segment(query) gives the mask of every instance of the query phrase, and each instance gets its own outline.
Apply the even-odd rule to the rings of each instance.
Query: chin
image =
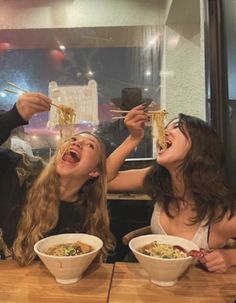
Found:
[[[60,164],[58,164],[56,170],[56,171],[59,176],[66,176],[70,174],[71,174],[71,170],[74,168],[68,165]]]
[[[165,156],[164,158],[162,155],[157,155],[157,159],[156,160],[157,164],[162,165],[164,165],[166,162]]]
[[[156,159],[157,164],[167,169],[170,164],[169,160],[168,162],[167,159],[164,159],[160,157],[161,158],[157,157],[157,161]]]

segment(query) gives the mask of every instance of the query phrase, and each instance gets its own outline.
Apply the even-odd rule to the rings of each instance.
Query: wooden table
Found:
[[[151,302],[160,303],[234,303],[236,299],[236,267],[230,269],[230,271],[224,274],[209,273],[199,268],[192,266],[188,272],[179,280],[175,286],[167,287],[160,287],[150,282],[149,281],[147,275],[138,263],[116,263],[115,265],[109,299],[109,303],[116,303],[133,302],[138,303],[140,302],[153,303]]]
[[[106,303],[137,303],[141,302],[150,303],[154,302],[161,303],[234,303],[236,298],[236,267],[230,269],[229,273],[223,274],[217,274],[206,272],[202,269],[192,266],[188,272],[179,280],[175,286],[169,287],[160,287],[149,282],[147,275],[138,263],[116,263],[114,267],[112,264],[92,265],[81,280],[77,283],[69,285],[58,284],[41,262],[35,262],[31,265],[27,267],[19,267],[15,261],[0,261],[0,303],[78,303]]]
[[[53,277],[41,262],[35,262],[31,265],[26,267],[19,267],[15,261],[10,260],[8,261],[0,261],[0,303],[26,303],[30,302],[35,303],[86,303],[91,303],[95,302],[100,303],[107,302],[112,275],[113,265],[111,264],[101,264],[99,267],[96,263],[91,265],[82,279],[77,283],[69,285],[58,284]]]

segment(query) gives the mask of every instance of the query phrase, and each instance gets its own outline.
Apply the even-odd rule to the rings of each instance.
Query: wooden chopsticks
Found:
[[[27,93],[28,91],[22,88],[11,82],[7,82],[7,84],[23,92]]]
[[[20,95],[20,93],[19,91],[24,92],[25,93],[29,92],[28,91],[22,88],[11,82],[7,82],[8,85],[13,87],[17,89],[18,90],[20,90],[18,91],[15,91],[11,89],[5,88],[4,87],[4,91],[8,92],[9,93]],[[52,105],[60,109],[61,109],[60,106],[52,102],[51,101],[51,105]]]
[[[127,113],[130,111],[128,110],[110,110],[110,112],[117,113]]]
[[[161,114],[167,114],[167,111],[163,110],[152,111],[148,111],[146,110],[145,112],[150,115]],[[131,111],[127,110],[110,110],[110,112],[115,113],[120,113],[120,114],[124,113],[128,113]],[[125,116],[113,116],[112,119],[113,120],[121,119],[125,119]]]
[[[110,119],[114,120],[121,119],[125,119],[125,116],[114,116]]]
[[[18,94],[20,93],[7,88],[4,88],[4,91],[14,94]]]
[[[147,110],[149,111],[144,111],[148,114],[157,114],[168,113],[164,110],[161,110],[151,111]],[[110,112],[115,113],[128,113],[131,111],[127,110],[110,110]]]

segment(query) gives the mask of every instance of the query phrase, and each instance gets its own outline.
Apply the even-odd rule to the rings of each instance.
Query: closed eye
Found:
[[[179,128],[179,123],[178,122],[168,125],[167,126],[165,129],[167,131],[172,131],[170,130]]]
[[[88,147],[93,149],[94,151],[95,147],[92,143],[87,143],[86,146],[88,146]]]
[[[179,128],[179,123],[175,123],[173,127],[173,129]]]

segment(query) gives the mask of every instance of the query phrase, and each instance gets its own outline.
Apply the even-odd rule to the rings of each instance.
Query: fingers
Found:
[[[144,112],[143,108],[145,108],[141,105],[139,105],[131,110],[126,116],[124,121],[128,129],[129,129],[130,135],[136,138],[140,138],[141,139],[144,135],[145,123],[149,121],[149,119],[148,115]]]
[[[46,110],[50,110],[51,102],[51,101],[47,96],[40,93],[29,93],[27,94],[23,94],[19,100],[22,100],[20,101],[28,103],[37,107],[38,104],[42,109]]]
[[[206,263],[204,264],[208,271],[211,272],[223,273],[227,271],[228,268],[226,266],[224,262],[223,263],[219,262],[220,263]]]
[[[150,118],[144,110],[142,105],[140,105],[134,108],[126,115],[125,119],[125,123],[131,122],[132,123],[136,123],[140,122],[144,123],[149,121],[150,119]]]
[[[49,111],[51,106],[51,100],[46,96],[40,93],[25,93],[17,100],[16,105],[18,111],[22,118],[27,121],[31,118],[33,114],[42,112]]]
[[[147,118],[142,116],[143,115],[139,115],[135,116],[131,118],[125,118],[125,123],[128,124],[126,123],[135,124],[144,123],[144,124],[149,121],[148,120]]]
[[[218,250],[214,250],[213,252],[207,254],[202,258],[199,259],[200,262],[205,265],[209,272],[216,272],[221,273],[226,272],[229,267],[229,265],[222,251]]]

